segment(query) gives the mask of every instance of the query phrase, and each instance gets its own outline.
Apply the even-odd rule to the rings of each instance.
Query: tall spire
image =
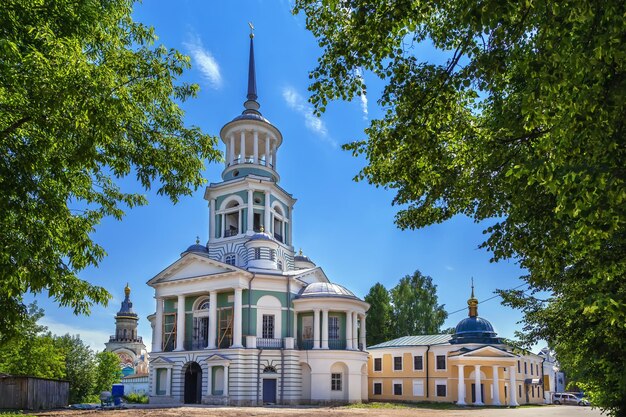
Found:
[[[475,298],[474,291],[474,285],[473,278],[472,276],[471,283],[472,281],[471,288],[471,297],[467,300],[469,312],[468,312],[469,317],[474,317],[478,316],[477,307],[479,303],[478,299]]]
[[[257,95],[256,78],[255,70],[254,49],[253,38],[254,40],[254,32],[253,34],[254,26],[249,22],[250,30],[250,47],[249,58],[248,81],[248,85],[247,100],[244,104],[245,109],[243,114],[256,114],[260,115],[260,112],[257,110],[260,108],[260,104],[256,101],[258,97]]]

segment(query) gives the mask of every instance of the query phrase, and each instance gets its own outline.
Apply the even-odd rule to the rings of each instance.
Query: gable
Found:
[[[187,278],[195,278],[201,276],[206,276],[224,274],[236,272],[246,272],[238,268],[212,259],[204,256],[189,253],[183,255],[181,258],[166,268],[154,277],[148,281],[148,285],[152,285],[160,283],[183,280]]]
[[[459,354],[454,356],[465,357],[473,357],[480,358],[478,357],[493,358],[512,358],[517,356],[502,349],[491,346],[484,346],[476,349],[463,352],[459,352]]]
[[[307,284],[307,285],[316,282],[330,282],[323,270],[319,267],[318,267],[307,270],[303,273],[295,276],[295,278]]]

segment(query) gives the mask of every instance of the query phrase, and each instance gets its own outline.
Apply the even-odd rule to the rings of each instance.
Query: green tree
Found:
[[[94,392],[95,378],[95,359],[93,351],[80,339],[79,335],[72,336],[67,334],[63,336],[55,336],[54,341],[55,345],[63,354],[65,361],[65,378],[70,381],[70,387],[69,400],[70,404],[81,403],[87,401],[87,397]]]
[[[89,313],[92,303],[104,303],[111,297],[106,290],[79,278],[76,274],[87,266],[98,264],[105,254],[104,249],[94,242],[89,235],[105,215],[121,219],[125,208],[147,203],[142,194],[125,192],[115,183],[119,178],[134,176],[144,189],[156,188],[158,193],[176,202],[202,184],[203,159],[213,161],[220,158],[215,138],[202,133],[198,127],[185,127],[179,104],[196,95],[198,86],[177,82],[184,69],[189,67],[189,58],[174,50],[154,45],[156,38],[153,29],[131,20],[133,0],[87,1],[49,0],[8,0],[3,2],[0,17],[0,208],[0,316],[8,317],[8,325],[0,330],[4,334],[20,316],[22,295],[26,292],[37,293],[44,291],[61,305],[72,307],[76,314]]]
[[[62,379],[66,377],[63,352],[55,345],[53,336],[48,332],[46,327],[38,324],[37,321],[44,315],[43,310],[34,303],[28,306],[28,315],[15,327],[20,337],[12,338],[0,344],[0,373],[5,373],[13,375],[25,375],[45,378]]]
[[[367,313],[367,324],[366,343],[370,346],[392,339],[392,312],[391,301],[388,290],[380,283],[375,283],[370,289],[364,300],[371,305]]]
[[[440,222],[459,214],[487,222],[485,247],[493,253],[493,260],[514,259],[530,273],[523,278],[530,286],[532,294],[507,293],[506,303],[525,310],[527,341],[547,340],[554,347],[562,365],[583,379],[593,402],[613,415],[626,416],[626,362],[617,360],[626,352],[626,193],[625,178],[626,50],[625,1],[609,0],[600,3],[577,0],[563,2],[502,0],[429,2],[365,0],[333,1],[296,0],[295,10],[306,13],[306,23],[324,50],[312,75],[312,102],[320,113],[330,99],[351,99],[365,92],[364,76],[378,76],[386,84],[379,101],[385,112],[381,120],[373,120],[366,132],[367,138],[344,146],[356,155],[364,155],[369,163],[355,178],[397,190],[394,203],[402,206],[395,219],[400,228],[417,228]],[[426,40],[448,57],[444,62],[426,62],[416,46]],[[549,298],[540,301],[535,290],[549,293]]]
[[[447,316],[444,305],[439,305],[436,293],[437,286],[433,284],[431,277],[422,275],[417,269],[412,276],[408,275],[402,278],[398,284],[390,290],[393,309],[393,338],[414,335],[435,334],[439,333],[441,327]]]
[[[104,351],[96,353],[95,358],[96,365],[95,372],[95,377],[94,394],[99,394],[103,391],[111,391],[112,385],[121,381],[122,373],[119,358],[116,354],[107,351]]]

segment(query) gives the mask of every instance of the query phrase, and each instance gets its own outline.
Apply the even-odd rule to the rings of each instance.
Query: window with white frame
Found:
[[[402,356],[396,356],[393,358],[394,362],[394,371],[400,371],[403,369],[402,364]]]
[[[444,355],[437,355],[436,358],[436,369],[439,370],[446,370],[446,356]]]
[[[382,395],[382,382],[375,381],[374,383],[373,381],[373,394],[376,395]]]
[[[394,395],[396,395],[401,396],[403,390],[402,381],[393,381],[393,391]]]
[[[329,340],[338,340],[340,337],[340,332],[339,317],[335,316],[329,316],[329,325],[328,334]]]
[[[262,332],[262,338],[267,339],[274,339],[275,317],[274,315],[270,315],[265,314],[263,315]]]
[[[374,371],[377,372],[381,372],[382,370],[382,358],[374,358]]]
[[[445,381],[436,381],[436,396],[439,397],[446,397],[447,395],[447,385]]]
[[[420,356],[414,356],[414,369],[415,371],[419,371],[423,370],[423,356],[419,355]]]
[[[340,373],[332,373],[331,376],[331,391],[342,391],[342,374]]]
[[[413,380],[413,396],[423,397],[424,395],[424,381],[420,379],[415,379],[417,380]]]

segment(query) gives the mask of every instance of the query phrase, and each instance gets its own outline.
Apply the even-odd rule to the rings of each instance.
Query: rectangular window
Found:
[[[305,340],[312,340],[314,335],[313,322],[314,317],[312,316],[303,316],[302,319],[302,339]]]
[[[264,313],[262,320],[263,320],[262,325],[262,338],[267,339],[273,339],[274,337],[274,330],[275,316],[273,315],[265,315]]]
[[[331,391],[342,391],[342,374],[340,373],[332,373],[331,376]]]
[[[444,384],[437,384],[436,387],[436,395],[439,397],[446,397],[447,393],[447,386]]]
[[[254,255],[254,259],[257,260],[261,259],[261,249],[259,248],[255,248],[253,249]]]
[[[159,395],[164,395],[166,394],[167,374],[167,369],[157,368],[156,371],[157,375],[156,382],[156,394]]]
[[[446,368],[446,356],[444,355],[437,355],[436,358],[436,369],[439,370],[445,370]]]
[[[382,383],[380,382],[374,382],[373,385],[373,394],[376,395],[382,395]]]
[[[382,370],[382,358],[374,358],[374,371],[377,372],[381,372]]]
[[[419,371],[423,370],[423,357],[421,356],[414,356],[414,370]]]
[[[539,366],[540,365],[536,364],[536,375],[538,376],[540,375],[539,370]]]
[[[527,374],[528,373],[527,366],[527,362],[524,362],[524,374]]]
[[[532,392],[531,393],[532,398],[536,397],[535,396],[535,388],[533,385],[531,388]],[[532,367],[531,368],[532,370]]]
[[[402,396],[402,383],[400,382],[394,382],[393,385],[394,395]]]
[[[395,356],[394,359],[394,371],[401,371],[403,367],[402,366],[402,356]]]
[[[530,367],[530,374],[533,375],[533,365],[531,362]]]
[[[328,334],[329,340],[339,340],[340,338],[340,334],[339,317],[335,316],[329,316],[329,336]]]
[[[518,373],[521,373],[520,361],[518,359],[517,363],[517,367],[518,369],[517,368]]]
[[[422,380],[413,380],[413,396],[423,397],[424,395],[424,381]]]
[[[521,400],[522,394],[522,389],[521,385],[518,386],[518,391],[519,397]]]

